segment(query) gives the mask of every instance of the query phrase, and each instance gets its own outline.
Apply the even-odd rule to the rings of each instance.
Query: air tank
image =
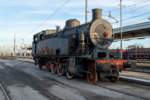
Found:
[[[66,29],[72,28],[80,25],[80,21],[76,19],[70,19],[66,21],[65,28]]]

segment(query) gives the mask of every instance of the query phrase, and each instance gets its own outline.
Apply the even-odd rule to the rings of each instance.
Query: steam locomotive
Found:
[[[65,26],[63,30],[60,30],[58,27],[56,30],[44,31],[38,33],[33,36],[32,54],[36,64],[38,64],[40,69],[41,69],[45,66],[51,73],[56,73],[61,76],[65,74],[68,79],[72,79],[76,76],[83,77],[87,78],[88,81],[92,83],[96,83],[102,75],[106,78],[113,82],[118,80],[119,75],[119,71],[120,71],[122,66],[123,68],[126,64],[127,63],[123,60],[116,60],[112,58],[111,57],[108,52],[108,48],[111,44],[113,40],[112,35],[112,27],[110,23],[102,18],[102,10],[100,9],[93,9],[92,12],[92,21],[89,21],[91,22],[80,25],[80,21],[76,20],[78,19],[73,19],[67,20]]]

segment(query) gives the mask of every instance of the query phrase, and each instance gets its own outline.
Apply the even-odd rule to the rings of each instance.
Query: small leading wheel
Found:
[[[112,73],[111,71],[112,75],[113,76],[109,76],[108,79],[112,82],[117,82],[119,79],[119,70],[115,69],[112,69]]]
[[[51,68],[50,66],[51,70],[51,73],[55,74],[57,71],[57,64],[51,64]]]
[[[108,78],[110,81],[111,82],[117,82],[119,78],[114,76],[112,76]]]
[[[63,64],[58,64],[57,69],[57,73],[58,75],[63,76],[64,74],[64,68]]]
[[[51,72],[51,63],[49,61],[46,65],[47,70],[50,72]]]

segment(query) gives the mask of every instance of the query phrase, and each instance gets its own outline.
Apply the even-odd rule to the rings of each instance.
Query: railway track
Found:
[[[96,85],[98,86],[105,89],[115,92],[120,93],[118,94],[123,94],[129,96],[137,98],[141,100],[150,100],[149,98],[138,96],[140,95],[130,93],[125,91],[119,90],[112,88],[99,84]]]
[[[137,72],[150,74],[150,69],[129,69],[126,71]]]
[[[107,82],[103,81],[105,82],[99,82],[96,84],[94,85],[100,87],[107,90],[118,93],[119,94],[121,94],[132,97],[137,98],[137,100],[150,100],[150,98],[146,97],[136,94],[133,93],[126,90],[124,90],[118,87],[116,88],[108,87],[111,85],[119,85],[117,86],[122,85],[124,85],[124,83],[127,87],[133,84],[131,83],[127,83],[126,85],[126,83],[121,81],[120,83],[120,81],[116,83],[111,83],[108,81],[109,82],[105,81]],[[54,78],[54,80],[52,77],[52,81],[53,80],[66,86],[72,88],[77,89],[79,88],[75,88],[75,87],[63,82],[60,80],[58,80]],[[89,84],[87,82],[79,79],[78,81],[77,79],[77,83],[79,81],[82,83]],[[110,85],[105,85],[108,84]],[[139,88],[138,86],[137,88]]]
[[[94,84],[91,85],[96,86],[97,86],[110,91],[115,92],[119,94],[121,94],[132,97],[137,98],[137,100],[150,100],[150,98],[138,95],[139,94],[136,94],[129,92],[126,90],[120,89],[118,90],[117,88],[113,88],[109,87],[110,86],[105,84],[115,85],[119,85],[117,86],[121,85],[125,84],[125,83],[121,81],[120,83],[120,81],[117,83],[111,83],[108,81],[105,82],[104,80],[104,82],[100,83],[102,82],[98,82],[98,83],[94,85]],[[58,79],[58,80],[54,78],[50,78],[49,76],[49,80],[50,79],[64,85],[68,87],[82,91],[82,89],[78,88],[76,88],[73,86],[67,83],[63,82],[62,81]],[[79,81],[84,84],[85,82],[85,85],[90,84],[83,80],[78,79],[80,80],[76,80],[76,82],[80,82]],[[129,86],[133,84],[132,83],[129,83],[125,86]]]
[[[1,89],[3,94],[5,98],[5,100],[11,100],[10,96],[9,96],[7,91],[3,83],[1,81],[0,83],[0,89]]]
[[[140,84],[141,85],[150,86],[150,80],[143,79],[132,77],[124,76],[120,76],[120,81],[125,81],[131,83]]]
[[[119,94],[121,94],[132,97],[137,98],[137,100],[150,100],[150,98],[147,96],[144,97],[143,95],[138,95],[138,92],[137,94],[135,93],[129,88],[125,90],[124,91],[124,86],[130,87],[131,84],[131,88],[134,83],[140,84],[143,88],[143,86],[144,84],[141,85],[141,83],[139,83],[136,81],[129,81],[129,80],[125,82],[121,80],[122,81],[116,82],[118,83],[103,82],[97,83],[96,85],[107,90],[118,93]],[[59,84],[66,86],[66,87],[70,87],[72,90],[72,88],[76,90],[78,90],[82,92],[83,92],[84,95],[85,91],[82,87],[81,90],[79,86],[78,88],[78,84],[72,85],[71,86],[70,81],[64,81],[65,77],[64,79],[62,78],[57,78],[53,77],[53,76],[57,76],[58,75],[54,75],[52,74],[52,77],[48,77],[48,79],[52,80]],[[76,81],[75,79],[75,82],[80,83],[82,84],[82,83],[84,84],[85,82],[85,86],[89,84],[87,82],[79,79],[79,82],[78,82],[78,78]],[[2,89],[3,87],[6,94],[8,97],[9,98],[9,95],[6,93],[8,93],[6,88],[5,87],[3,83],[2,85]],[[135,86],[135,90],[136,90],[140,88],[141,87],[137,87],[137,89]],[[126,77],[124,78],[128,79],[130,78]],[[12,99],[5,99],[7,100],[11,100]],[[144,80],[140,80],[143,82],[144,82]],[[118,87],[118,86],[122,86],[123,87]],[[112,87],[110,86],[114,86],[114,88]],[[145,93],[148,91],[146,90],[145,90],[146,92]],[[133,80],[132,78],[131,80]],[[146,84],[149,84],[150,85],[149,83]],[[131,90],[128,90],[129,89]]]
[[[150,81],[146,80],[143,79],[143,80],[142,79],[138,79],[138,78],[132,78],[132,77],[122,76],[120,77],[120,81],[126,81],[126,82],[130,82],[131,83],[141,84],[142,85],[150,86]],[[21,61],[28,62],[28,63],[33,63],[33,61],[32,60],[25,60],[25,61],[22,58]],[[139,71],[135,71],[135,72],[139,72]],[[134,72],[134,71],[133,71]],[[148,74],[149,74],[149,73]]]

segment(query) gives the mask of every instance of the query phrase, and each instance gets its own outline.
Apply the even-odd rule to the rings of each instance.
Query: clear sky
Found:
[[[75,18],[79,19],[83,24],[84,22],[84,1],[86,0],[0,0],[0,48],[1,50],[6,49],[8,49],[7,50],[12,48],[13,42],[14,32],[16,35],[16,39],[17,45],[19,45],[24,42],[26,44],[31,44],[33,34],[34,34],[44,29],[48,29],[55,28],[56,25],[60,25],[63,28],[65,21],[66,20],[70,18]],[[148,17],[150,17],[150,10],[149,8],[150,4],[150,0],[123,0],[123,25],[135,24],[138,23],[148,21]],[[88,0],[88,8],[89,12],[88,16],[89,22],[91,19],[91,9],[94,8],[102,8],[103,10],[103,14],[104,18],[110,21],[113,25],[113,27],[118,27],[119,24],[116,24],[114,20],[107,17],[110,11],[112,12],[112,16],[119,20],[119,0]],[[129,42],[124,42],[124,47],[131,44],[144,44],[145,47],[150,47],[147,43],[150,42],[150,38],[143,40],[133,40]],[[113,47],[117,48],[119,45],[119,43],[113,43],[112,46]],[[44,21],[47,20],[46,22]]]

